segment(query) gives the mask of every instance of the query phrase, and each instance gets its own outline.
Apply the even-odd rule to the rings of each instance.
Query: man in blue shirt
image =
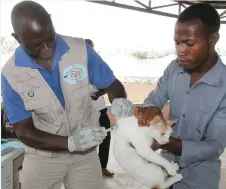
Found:
[[[46,132],[37,128],[33,120],[34,111],[27,110],[25,103],[20,94],[15,90],[7,79],[3,73],[1,76],[2,83],[1,85],[4,104],[7,112],[9,121],[13,126],[17,137],[26,145],[38,150],[53,152],[57,153],[61,162],[55,162],[57,158],[46,157],[48,158],[39,157],[35,154],[25,156],[22,179],[22,188],[60,188],[63,182],[66,188],[87,188],[98,189],[102,187],[100,175],[96,170],[101,171],[96,153],[91,155],[87,152],[84,156],[76,156],[67,152],[86,151],[91,147],[96,146],[101,143],[106,135],[103,130],[99,129],[86,131],[82,134],[73,136],[61,136]],[[19,3],[13,8],[11,16],[12,24],[15,33],[12,34],[21,45],[16,50],[14,55],[15,59],[14,63],[17,68],[31,68],[31,70],[37,70],[56,96],[63,108],[66,106],[65,99],[65,95],[62,90],[61,85],[59,63],[64,55],[70,51],[69,45],[60,35],[55,32],[51,18],[45,9],[40,5],[32,1],[24,1]],[[116,98],[126,98],[126,93],[124,88],[120,81],[116,79],[112,71],[109,67],[93,49],[90,45],[86,44],[86,48],[88,65],[88,76],[90,84],[102,89],[102,93],[107,93],[111,102]],[[78,164],[67,164],[72,160],[62,160],[67,157],[70,158],[75,158]],[[32,98],[34,96],[33,92],[28,92],[28,96]],[[75,57],[81,55],[73,52]],[[87,167],[79,167],[85,163]],[[74,171],[74,168],[79,170]]]
[[[208,4],[196,4],[187,8],[180,14],[175,27],[174,38],[176,46],[177,58],[169,65],[160,79],[155,90],[151,92],[145,101],[142,108],[137,107],[134,111],[140,125],[149,125],[151,119],[156,115],[162,115],[161,110],[169,99],[170,102],[170,119],[176,119],[177,123],[173,128],[172,136],[168,144],[161,146],[157,143],[152,147],[156,149],[160,148],[163,149],[163,154],[168,160],[178,162],[183,179],[171,187],[175,189],[215,189],[219,188],[220,173],[221,163],[219,157],[224,151],[226,143],[226,67],[222,62],[215,50],[215,46],[219,38],[220,18],[216,10]]]

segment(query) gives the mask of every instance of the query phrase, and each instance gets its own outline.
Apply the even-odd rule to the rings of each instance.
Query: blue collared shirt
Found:
[[[162,109],[165,104],[169,99],[170,102],[170,118],[178,120],[176,124],[173,128],[173,136],[182,140],[182,153],[178,160],[184,178],[182,181],[174,185],[173,189],[191,189],[195,188],[216,189],[218,186],[220,175],[220,165],[219,156],[223,153],[226,146],[226,67],[219,58],[217,62],[212,69],[207,72],[194,86],[190,87],[190,74],[182,69],[178,64],[177,61],[173,61],[166,69],[163,76],[161,77],[155,90],[151,92],[145,101],[143,106],[154,106]]]
[[[69,46],[63,39],[60,35],[56,35],[56,49],[53,61],[52,69],[51,73],[44,68],[36,63],[24,50],[20,45],[15,52],[15,62],[16,66],[23,67],[30,67],[36,69],[38,69],[41,74],[45,80],[52,89],[63,107],[65,106],[65,103],[61,87],[60,81],[59,64],[58,64],[62,56],[69,50]],[[88,60],[88,72],[90,84],[91,84],[99,88],[106,88],[112,84],[115,79],[115,76],[110,68],[93,49],[90,45],[86,44]],[[2,73],[1,78],[1,88],[3,97],[3,101],[9,120],[11,124],[18,122],[31,117],[31,112],[27,111],[21,98],[12,88]]]

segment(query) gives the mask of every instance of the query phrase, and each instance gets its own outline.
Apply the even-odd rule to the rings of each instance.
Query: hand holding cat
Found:
[[[138,120],[139,127],[140,126],[150,126],[150,123],[153,118],[158,115],[159,116],[163,116],[161,111],[158,108],[154,107],[135,107],[134,112],[134,114]]]
[[[156,141],[155,140],[151,146],[151,148],[155,151],[159,149],[161,149],[169,151],[176,154],[180,155],[182,150],[182,145],[181,140],[171,137],[170,138],[169,143],[165,144],[166,145],[161,145]]]
[[[161,149],[161,145],[155,140],[154,140],[151,146],[151,148],[155,151],[159,149]]]

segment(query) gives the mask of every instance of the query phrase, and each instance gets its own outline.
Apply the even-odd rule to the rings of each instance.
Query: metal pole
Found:
[[[179,4],[177,3],[173,3],[175,4],[170,4],[159,6],[153,7],[150,9],[154,10],[152,9],[157,9],[162,8],[174,6]]]
[[[181,11],[181,3],[179,3],[178,11],[178,15],[180,15]]]
[[[148,6],[149,6],[150,9],[151,7],[151,0],[149,0]]]
[[[220,15],[221,19],[226,13],[226,9],[225,11],[223,11]]]
[[[146,9],[138,7],[122,4],[118,3],[114,3],[109,1],[101,1],[91,0],[93,1],[88,1],[88,2],[100,4],[111,6],[115,7],[122,8],[130,10],[138,11],[152,14],[156,14],[158,15],[170,17],[177,18],[178,16],[177,14],[173,14],[165,12],[163,12],[155,10],[149,9],[151,8]]]
[[[150,8],[141,2],[137,0],[134,0],[135,2],[147,9],[148,9]]]

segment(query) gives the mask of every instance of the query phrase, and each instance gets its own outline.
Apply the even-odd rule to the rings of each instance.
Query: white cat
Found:
[[[165,121],[161,116],[156,116],[151,122],[149,127],[139,127],[137,119],[133,116],[127,117],[119,116],[117,120],[117,128],[115,137],[114,148],[113,152],[116,159],[119,164],[130,176],[143,185],[152,188],[164,189],[169,187],[182,179],[182,175],[177,173],[177,171],[179,168],[178,164],[170,162],[164,158],[158,153],[154,151],[150,147],[155,139],[159,144],[165,144],[169,142],[169,138],[172,132],[171,126],[176,122],[174,121]],[[120,114],[124,111],[130,112],[131,115],[131,110],[125,108],[129,106],[127,101],[120,99],[115,100],[111,110],[112,114],[116,116]],[[118,106],[114,106],[114,104],[118,104]]]

